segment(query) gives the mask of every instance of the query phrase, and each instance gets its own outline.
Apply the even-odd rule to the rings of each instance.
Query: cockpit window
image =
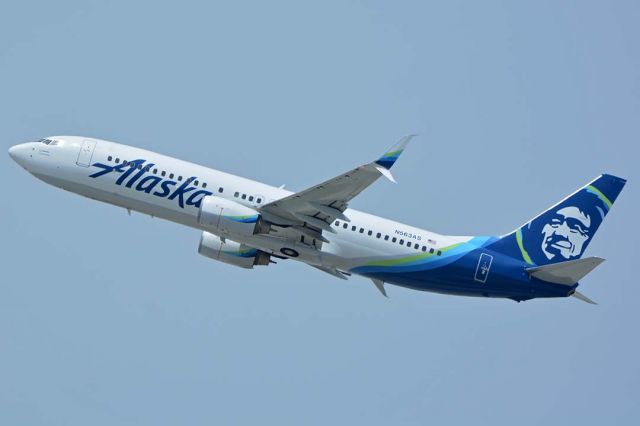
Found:
[[[45,139],[41,139],[38,141],[46,145],[58,145],[58,141],[56,140],[49,139],[47,138],[43,138]]]

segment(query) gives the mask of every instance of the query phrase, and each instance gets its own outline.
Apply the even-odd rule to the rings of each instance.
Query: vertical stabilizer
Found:
[[[573,260],[580,258],[593,238],[600,225],[612,206],[625,184],[627,180],[611,175],[603,174],[525,224],[499,240],[491,247],[495,250],[523,260],[530,265],[544,265]]]

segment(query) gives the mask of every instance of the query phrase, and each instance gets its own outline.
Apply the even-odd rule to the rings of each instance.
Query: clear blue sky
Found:
[[[301,189],[376,157],[405,133],[420,134],[394,168],[398,186],[382,180],[353,202],[355,208],[448,234],[497,234],[507,232],[604,171],[630,180],[587,252],[609,259],[585,280],[581,290],[601,304],[593,307],[573,299],[515,302],[444,296],[389,287],[390,299],[383,299],[369,282],[356,277],[345,283],[299,263],[285,262],[252,271],[241,270],[197,256],[198,231],[101,204],[44,185],[2,155],[2,278],[0,286],[0,425],[339,424],[398,425],[447,424],[638,424],[640,406],[638,232],[633,226],[639,215],[640,7],[636,1],[424,2],[176,2],[171,6],[150,2],[81,1],[6,2],[0,11],[0,139],[4,147],[53,134],[87,135],[139,146],[295,190]]]

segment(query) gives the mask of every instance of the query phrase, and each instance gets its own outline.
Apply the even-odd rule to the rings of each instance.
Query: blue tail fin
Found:
[[[603,174],[519,228],[502,238],[493,245],[493,249],[523,260],[527,263],[533,265],[545,265],[580,258],[591,241],[600,225],[627,181],[612,175]]]

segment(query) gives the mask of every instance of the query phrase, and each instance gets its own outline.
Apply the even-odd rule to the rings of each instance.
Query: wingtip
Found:
[[[393,183],[397,183],[397,182],[391,173],[390,170],[382,166],[376,166],[376,169],[384,176],[390,181]]]
[[[412,139],[418,136],[417,134],[410,134],[405,136],[393,146],[390,150],[390,151],[397,150],[404,150],[409,143]]]
[[[376,164],[386,169],[390,169],[397,160],[404,150],[409,142],[417,135],[415,134],[411,134],[404,137],[383,154],[379,159],[375,161]]]

